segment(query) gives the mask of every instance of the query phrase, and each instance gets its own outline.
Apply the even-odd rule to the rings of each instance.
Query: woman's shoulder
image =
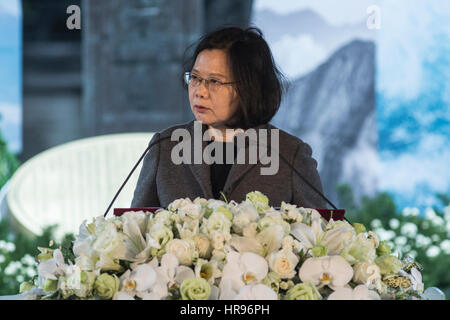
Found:
[[[302,153],[311,156],[312,150],[309,144],[298,137],[289,133],[288,132],[273,125],[269,123],[268,126],[270,130],[278,130],[279,134],[279,139],[280,151],[290,153]]]
[[[158,135],[164,137],[162,136],[167,136],[172,134],[175,130],[179,129],[183,129],[190,130],[192,127],[193,129],[194,121],[195,120],[191,120],[191,121],[179,124],[174,125],[161,130],[157,132]]]

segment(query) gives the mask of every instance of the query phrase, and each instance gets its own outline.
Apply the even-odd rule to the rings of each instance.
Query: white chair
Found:
[[[154,133],[128,133],[100,136],[73,141],[47,150],[30,159],[20,166],[10,180],[7,195],[7,204],[9,213],[24,228],[34,234],[40,234],[44,227],[53,224],[57,224],[56,237],[60,238],[66,232],[77,234],[81,223],[86,219],[90,221],[95,217],[103,215],[116,192],[148,145]],[[137,168],[109,211],[108,216],[113,216],[113,207],[129,207],[142,165],[142,162]]]

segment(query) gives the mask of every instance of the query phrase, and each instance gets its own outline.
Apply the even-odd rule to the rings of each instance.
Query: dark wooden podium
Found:
[[[346,209],[334,209],[316,208],[317,211],[321,214],[323,218],[329,221],[331,217],[336,221],[337,220],[344,220],[345,210]],[[149,211],[153,213],[157,211],[159,209],[163,209],[160,207],[145,207],[143,208],[114,208],[114,215],[117,216],[121,216],[124,212],[131,211]],[[273,207],[277,210],[279,210],[279,207]]]

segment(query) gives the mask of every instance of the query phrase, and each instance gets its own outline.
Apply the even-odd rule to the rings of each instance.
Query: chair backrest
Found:
[[[147,146],[154,133],[127,133],[99,136],[73,141],[47,150],[30,159],[19,167],[11,179],[7,196],[7,202],[10,214],[26,229],[35,234],[40,234],[44,227],[53,224],[57,224],[56,236],[60,237],[67,232],[78,234],[79,227],[82,222],[104,214],[115,194]],[[135,171],[107,215],[113,216],[112,209],[116,207],[129,207],[142,165],[142,162]]]

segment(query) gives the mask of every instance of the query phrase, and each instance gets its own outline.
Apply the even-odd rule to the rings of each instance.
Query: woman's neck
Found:
[[[223,127],[214,127],[210,125],[208,125],[208,130],[210,130],[210,136],[213,136],[215,141],[228,142],[232,142],[235,134],[239,132],[244,132],[244,130],[240,129],[232,129],[228,128],[228,132],[227,133],[227,128]]]

